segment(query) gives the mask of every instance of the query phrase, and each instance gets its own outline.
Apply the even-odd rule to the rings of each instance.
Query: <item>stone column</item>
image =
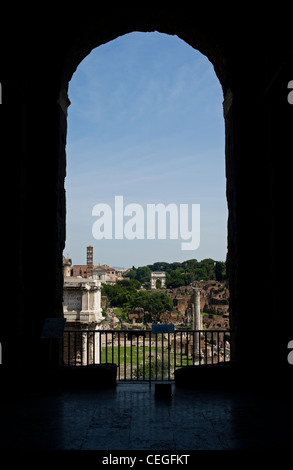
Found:
[[[101,338],[100,333],[94,333],[95,348],[95,352],[94,363],[96,364],[100,364],[101,360],[100,355],[100,346]],[[97,330],[99,329],[99,325],[96,325],[95,330]]]
[[[96,321],[92,328],[95,330],[99,330],[99,326],[103,319],[102,315],[101,300],[101,282],[97,280],[97,285],[94,292],[94,308],[96,319]],[[94,364],[100,364],[100,340],[101,338],[100,333],[93,333],[94,351],[94,355],[93,360]]]
[[[97,285],[94,289],[94,296],[93,309],[98,316],[102,317],[101,298],[101,284],[99,281]]]
[[[88,341],[87,332],[85,331],[81,331],[81,365],[85,366],[86,364],[87,366],[88,358]],[[82,326],[82,330],[86,330],[88,329],[88,325],[83,324]]]
[[[88,312],[90,308],[89,307],[89,297],[90,285],[86,284],[87,285],[82,286],[82,307],[81,312],[87,313]]]
[[[194,304],[195,303],[191,304],[191,329],[194,330],[196,329],[195,322],[195,308]]]
[[[202,328],[202,323],[200,311],[200,295],[201,289],[196,287],[195,289],[194,287],[194,317],[195,329],[197,330],[201,330]]]
[[[82,327],[81,335],[82,361],[81,363],[83,366],[96,364],[100,364],[100,334],[95,332],[98,328],[98,325],[94,322],[95,323],[83,324]]]
[[[194,354],[194,364],[198,364],[201,360],[203,358],[203,354],[200,346],[200,342],[201,334],[197,332],[202,329],[202,318],[200,312],[200,295],[201,289],[197,287],[193,287],[194,293],[194,298],[193,321],[193,329],[197,331],[194,334],[194,348],[193,346]]]

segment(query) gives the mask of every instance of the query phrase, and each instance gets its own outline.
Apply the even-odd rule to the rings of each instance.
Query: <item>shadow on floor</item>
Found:
[[[190,390],[172,385],[172,399],[158,398],[155,394],[155,387],[144,383],[119,383],[117,387],[101,390],[63,390],[53,393],[22,396],[20,393],[12,399],[2,400],[0,408],[1,428],[0,450],[139,450],[172,452],[176,451],[253,449],[262,450],[291,448],[293,440],[293,410],[288,404],[248,393],[221,391]]]

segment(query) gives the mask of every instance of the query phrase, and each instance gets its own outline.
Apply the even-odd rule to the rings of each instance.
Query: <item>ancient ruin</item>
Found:
[[[100,336],[90,332],[99,329],[101,322],[105,319],[102,315],[101,300],[101,281],[93,277],[91,278],[71,277],[64,276],[63,299],[63,313],[66,320],[66,329],[70,329],[72,333],[67,333],[64,337],[64,359],[69,366],[74,359],[75,362],[75,357],[69,357],[69,352],[68,343],[74,344],[74,348],[69,349],[71,354],[77,349],[76,357],[80,363],[85,364],[93,363],[97,364],[100,363],[100,347],[99,340]],[[81,335],[75,335],[74,331],[80,331],[85,329],[85,333]],[[68,262],[65,258],[64,262],[66,274],[68,268]],[[94,348],[91,344],[95,341]],[[88,355],[90,351],[91,356]]]
[[[151,289],[157,289],[157,283],[161,284],[160,285],[160,288],[164,288],[166,285],[166,274],[165,272],[153,271],[151,274]]]

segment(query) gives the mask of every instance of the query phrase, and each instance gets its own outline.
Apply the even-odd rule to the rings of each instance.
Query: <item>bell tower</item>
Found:
[[[87,245],[87,277],[90,277],[92,275],[93,267],[93,248],[90,244],[88,247]]]

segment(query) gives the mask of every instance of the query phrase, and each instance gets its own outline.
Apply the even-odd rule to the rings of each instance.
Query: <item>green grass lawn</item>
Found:
[[[143,358],[143,347],[128,347],[120,346],[120,349],[118,346],[114,346],[114,351],[112,347],[113,346],[103,347],[101,354],[101,362],[108,362],[115,363],[119,365],[119,363],[125,363],[130,365],[131,361],[131,348],[132,350],[132,363],[133,365],[137,364],[137,355],[142,362]],[[149,347],[145,347],[145,358],[149,358]],[[155,354],[156,348],[152,346],[151,353]],[[161,347],[159,353],[159,347],[158,349],[158,355],[161,351]],[[120,361],[119,359],[120,356]]]
[[[143,347],[139,347],[133,346],[131,351],[131,347],[117,346],[111,347],[113,346],[103,347],[101,354],[101,363],[116,363],[120,368],[129,367],[130,369],[131,363],[133,368],[138,366],[142,369],[143,365],[143,359],[145,363],[145,370],[149,368],[150,360],[150,348],[145,345],[145,352],[143,356]],[[167,369],[169,365],[171,371],[174,371],[174,353],[170,351],[170,355],[165,347],[162,355],[162,347],[157,347],[157,364],[162,363],[162,357],[164,360],[164,368]],[[176,353],[176,367],[179,367],[188,365],[192,365],[192,358],[185,355],[182,356],[182,365],[181,362],[181,355]],[[156,347],[151,347],[151,363],[156,363]]]

